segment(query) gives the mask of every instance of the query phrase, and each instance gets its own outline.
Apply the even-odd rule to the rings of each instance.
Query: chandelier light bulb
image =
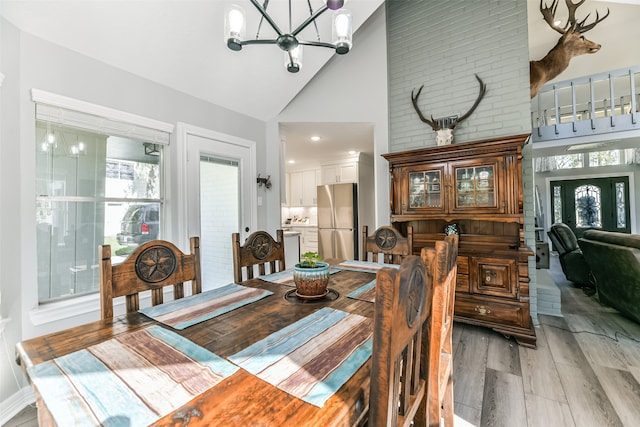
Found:
[[[47,137],[47,141],[50,145],[51,144],[55,143],[55,136],[53,132],[48,132]]]
[[[241,11],[237,9],[232,9],[229,13],[229,22],[230,30],[231,34],[235,35],[239,35],[242,29],[244,21],[244,17]]]

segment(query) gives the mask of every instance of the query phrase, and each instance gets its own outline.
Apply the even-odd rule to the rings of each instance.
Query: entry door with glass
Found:
[[[629,180],[627,176],[619,177],[595,178],[557,181],[550,182],[551,194],[551,205],[553,222],[563,222],[570,227],[578,238],[588,229],[594,229],[627,233],[631,232],[630,221]]]
[[[200,236],[200,246],[203,289],[211,289],[225,285],[233,281],[233,260],[231,242],[232,233],[240,231],[243,240],[254,230],[257,220],[257,213],[253,195],[255,195],[255,149],[250,142],[244,143],[224,140],[203,130],[201,134],[189,133],[187,137],[188,225],[189,236]]]

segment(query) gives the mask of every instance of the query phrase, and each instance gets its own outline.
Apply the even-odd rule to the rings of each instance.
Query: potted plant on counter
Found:
[[[301,298],[306,299],[310,299],[321,298],[327,295],[327,288],[329,280],[329,264],[324,262],[317,252],[306,252],[301,255],[301,261],[294,266],[293,278],[296,286],[296,295]]]

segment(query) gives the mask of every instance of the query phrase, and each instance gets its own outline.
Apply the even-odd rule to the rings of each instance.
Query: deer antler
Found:
[[[583,25],[589,17],[591,15],[589,14],[581,21],[575,25],[574,31],[580,33],[584,33],[590,30],[596,26],[600,22],[607,18],[611,11],[607,7],[607,13],[601,18],[599,17],[599,13],[596,9],[596,18],[594,22],[587,25]],[[568,2],[571,0],[567,0],[567,4]]]
[[[424,86],[423,84],[414,96],[414,90],[412,90],[411,97],[413,106],[417,113],[420,119],[425,123],[431,126],[434,131],[438,132],[441,128],[436,122],[431,115],[431,120],[428,120],[422,113],[417,104],[418,99]]]
[[[452,129],[458,124],[470,116],[479,104],[483,97],[486,91],[486,86],[476,73],[475,76],[479,83],[480,87],[478,96],[475,102],[468,112],[462,116],[454,120],[449,126],[450,129]]]
[[[482,99],[486,91],[486,83],[485,85],[476,73],[475,76],[480,85],[479,94],[475,102],[469,110],[462,116],[454,120],[447,126],[449,129],[453,129],[461,122],[470,116],[477,107]],[[431,120],[427,119],[420,110],[417,104],[418,99],[424,86],[423,84],[414,96],[414,90],[412,90],[411,97],[413,105],[421,121],[431,126],[434,131],[438,132],[441,128],[431,115]]]
[[[586,0],[581,0],[574,4],[571,0],[565,0],[568,11],[568,19],[564,27],[557,25],[555,21],[555,15],[558,4],[558,0],[553,0],[550,6],[548,7],[545,0],[540,0],[540,10],[545,21],[553,29],[561,34],[565,34],[567,31],[571,31],[581,33],[587,32],[609,16],[610,11],[608,8],[606,14],[601,18],[599,17],[599,13],[596,9],[596,18],[594,22],[586,25],[585,24],[590,15],[589,13],[582,21],[578,22],[577,21],[575,16],[577,8],[581,6]]]
[[[546,7],[546,2],[543,3],[544,0],[540,0],[540,10],[546,23],[553,29],[563,35],[567,27],[563,28],[559,27],[555,22],[555,15],[558,4],[558,0],[553,1],[550,7]]]

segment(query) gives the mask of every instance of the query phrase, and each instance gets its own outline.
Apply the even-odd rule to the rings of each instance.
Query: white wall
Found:
[[[36,88],[173,124],[182,122],[256,142],[258,147],[258,170],[265,168],[264,150],[266,126],[264,122],[230,111],[125,72],[22,32],[5,20],[0,19],[0,64],[6,77],[2,86],[1,114],[0,179],[1,220],[0,225],[0,288],[2,292],[1,315],[12,319],[4,333],[10,352],[18,341],[99,319],[99,304],[96,296],[91,297],[88,311],[73,314],[64,319],[39,325],[34,324],[33,315],[44,316],[49,306],[38,309],[35,264],[35,110],[29,91]],[[168,164],[166,179],[168,219],[177,217],[176,197],[180,184],[176,171],[175,135],[165,157]],[[0,356],[0,402],[5,401],[19,390],[10,369],[16,367],[12,357],[8,361],[3,351]],[[188,249],[187,236],[177,236],[178,223],[173,222],[165,237]],[[275,216],[279,216],[279,205]]]
[[[375,223],[369,225],[373,227],[389,223],[388,178],[388,162],[380,155],[388,152],[389,143],[388,138],[386,25],[385,8],[383,4],[372,16],[354,35],[354,46],[347,56],[332,59],[321,71],[269,125],[277,128],[278,122],[331,122],[374,123]],[[273,152],[279,152],[280,140],[278,134],[268,136],[268,144]],[[280,176],[283,180],[285,171],[283,166]]]

